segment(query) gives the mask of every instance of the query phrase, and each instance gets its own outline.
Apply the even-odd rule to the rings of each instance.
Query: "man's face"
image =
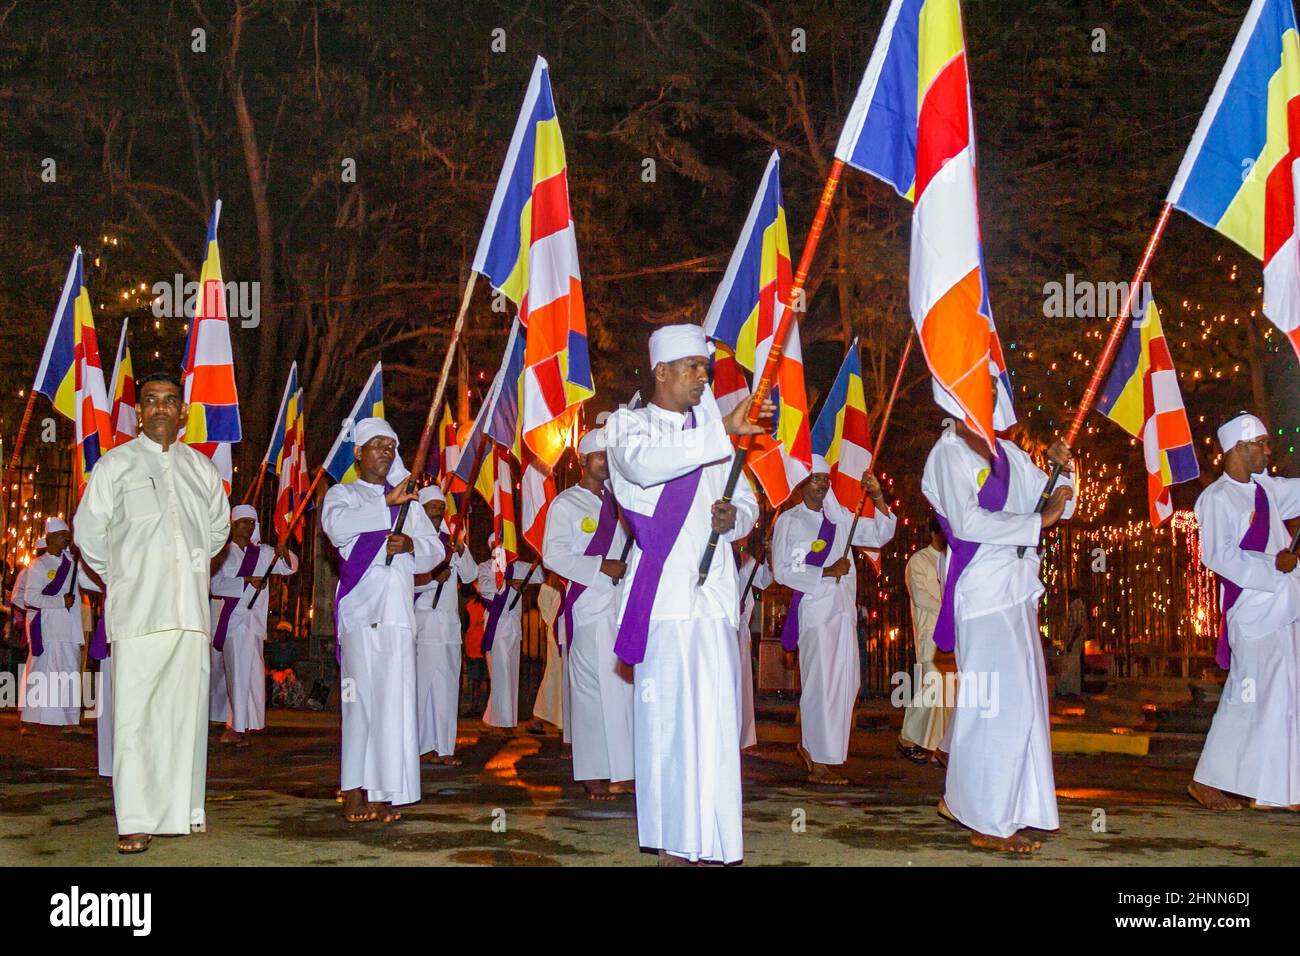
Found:
[[[1251,475],[1265,472],[1269,463],[1270,443],[1266,435],[1259,438],[1240,442],[1233,448],[1242,464]]]
[[[143,385],[137,400],[136,410],[141,429],[150,439],[161,444],[169,444],[176,440],[181,420],[188,411],[188,406],[183,404],[181,391],[174,383],[163,381],[152,381]]]
[[[806,506],[816,509],[821,507],[830,487],[830,477],[825,474],[815,474],[806,481],[803,487],[803,499]]]
[[[375,483],[383,483],[396,456],[397,442],[389,436],[378,436],[371,439],[364,445],[354,449],[359,471],[365,480]]]
[[[67,546],[70,540],[70,534],[66,531],[59,531],[50,533],[46,535],[48,553],[57,555],[61,553]]]
[[[242,543],[250,541],[255,525],[255,520],[251,518],[242,518],[232,521],[231,527],[233,539]]]
[[[586,472],[597,481],[604,482],[608,480],[609,476],[608,464],[606,452],[602,451],[588,454],[584,457],[583,466]]]
[[[655,365],[654,373],[657,385],[657,393],[661,395],[675,406],[681,408],[693,407],[699,403],[708,381],[709,363],[707,356],[690,356],[670,362]]]
[[[423,505],[424,511],[436,528],[440,528],[446,511],[446,505],[445,501],[437,500],[430,500]]]

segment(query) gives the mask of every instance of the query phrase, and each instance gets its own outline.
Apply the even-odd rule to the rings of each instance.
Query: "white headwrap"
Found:
[[[61,519],[57,517],[50,517],[46,519],[44,531],[46,535],[62,532],[66,532],[70,530],[68,525]]]
[[[434,483],[420,489],[418,493],[418,503],[422,505],[432,501],[446,502],[445,496],[442,490],[438,484]]]
[[[358,448],[362,448],[371,440],[377,437],[390,437],[400,448],[400,440],[391,426],[383,419],[372,417],[357,421],[353,427],[353,443]],[[388,483],[395,486],[409,476],[410,472],[404,467],[400,453],[396,453],[387,476]]]
[[[813,454],[811,459],[812,465],[810,475],[829,475],[830,471],[829,464],[823,456],[818,454]]]
[[[649,341],[650,361],[651,368],[661,363],[669,362],[692,356],[706,356],[710,354],[702,326],[690,324],[679,324],[661,327],[652,334]]]
[[[260,524],[257,512],[253,506],[246,504],[241,504],[231,508],[231,524],[238,520],[251,519],[254,523],[250,541],[255,544],[260,543]]]
[[[605,433],[603,428],[596,428],[585,433],[579,441],[578,450],[579,455],[584,456],[606,451]]]
[[[34,546],[36,550],[44,549],[48,549],[48,545],[46,539],[43,537],[37,539]]]
[[[1240,442],[1253,440],[1268,435],[1267,430],[1260,419],[1250,413],[1244,413],[1235,417],[1220,427],[1217,432],[1217,437],[1225,455]]]

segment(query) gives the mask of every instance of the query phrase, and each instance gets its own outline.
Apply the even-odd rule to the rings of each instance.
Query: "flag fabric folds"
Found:
[[[452,478],[462,450],[457,440],[457,426],[451,415],[449,404],[444,403],[443,409],[437,432],[438,453],[435,482],[446,489],[446,518],[451,525],[459,512],[459,505],[455,491],[464,491],[464,486],[453,488]]]
[[[1293,158],[1300,147],[1300,40],[1292,0],[1253,0],[1172,185],[1167,202],[1240,245],[1263,263],[1263,312],[1288,339],[1300,358],[1300,251],[1296,231],[1296,204]]]
[[[352,428],[355,423],[369,417],[384,418],[382,363],[377,362],[334,443],[325,458],[325,472],[336,482],[349,483],[357,479]]]
[[[1154,299],[1149,297],[1132,321],[1098,401],[1098,410],[1132,436],[1142,441],[1145,465],[1148,473],[1148,494],[1151,524],[1157,527],[1173,513],[1170,486],[1197,478],[1199,469],[1189,422],[1169,349]]]
[[[811,432],[812,451],[825,458],[830,468],[831,485],[838,501],[847,508],[856,510],[862,497],[861,480],[872,464],[873,455],[857,339],[855,338],[847,352]],[[874,506],[869,498],[862,502],[864,516],[874,515]]]
[[[978,220],[974,129],[959,0],[893,0],[836,149],[836,158],[885,182],[914,204],[909,285],[910,310],[935,384],[935,399],[950,413],[961,416],[993,448],[994,430],[1007,428],[1015,422],[1009,378],[989,302]],[[988,376],[998,386],[996,403]]]
[[[525,358],[520,411],[522,440],[545,470],[553,467],[565,448],[564,439],[582,402],[595,394],[588,353],[586,322],[574,224],[570,206],[565,154],[545,60],[537,58],[472,267],[517,307],[520,323],[526,330]]]
[[[189,405],[188,418],[182,423],[180,439],[211,458],[221,474],[226,491],[230,491],[232,476],[231,445],[240,441],[242,436],[220,255],[217,239],[221,202],[218,198],[208,225],[194,314],[190,321],[182,377],[184,401]]]
[[[302,407],[302,390],[299,385],[297,367],[295,361],[291,366],[280,409],[262,465],[278,477],[273,522],[278,537],[282,540],[287,536],[289,523],[296,509],[303,505],[310,482],[305,455],[305,418]],[[302,528],[301,522],[294,530],[295,537],[301,542]]]
[[[42,355],[33,389],[49,398],[57,411],[73,422],[76,451],[74,458],[75,487],[79,496],[89,473],[102,454],[112,448],[113,438],[108,397],[89,295],[85,286],[82,250],[78,246],[74,252]]]
[[[128,320],[124,318],[112,376],[110,421],[112,426],[114,447],[135,437],[138,431],[135,379],[128,340]]]
[[[737,243],[704,322],[705,333],[726,350],[715,356],[714,379],[727,409],[733,408],[749,391],[738,386],[732,362],[752,374],[763,369],[793,283],[787,228],[780,186],[780,157],[773,151]],[[808,409],[798,325],[791,322],[770,398],[777,408],[771,435],[754,439],[747,463],[772,504],[779,506],[809,473],[812,464]]]

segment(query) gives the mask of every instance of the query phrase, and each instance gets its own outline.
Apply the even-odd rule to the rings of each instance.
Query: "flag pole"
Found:
[[[806,282],[844,166],[844,160],[836,158],[830,168],[790,290],[789,301],[785,303],[762,373],[755,385],[747,417],[750,424],[757,424],[760,413],[778,370],[797,303],[802,311],[806,309],[803,295]],[[746,436],[734,453],[732,466],[721,501],[730,503],[752,444],[752,437]],[[720,535],[714,530],[711,534],[699,567],[698,583],[702,585],[708,575]]]
[[[308,504],[312,501],[316,487],[326,472],[323,464],[318,469],[301,501],[291,517],[284,534],[280,540],[283,542],[288,540],[306,512]],[[269,581],[272,572],[279,560],[279,555],[276,553],[263,576],[262,584],[255,588],[246,607],[252,608],[258,597]]]
[[[910,356],[914,339],[913,333],[909,332],[883,416],[877,436],[875,451],[869,472],[873,474],[878,470],[878,465],[892,411],[900,386],[902,377]],[[860,498],[841,558],[846,557],[851,549],[854,535],[868,498],[864,490]]]
[[[20,471],[21,454],[33,412],[37,392],[34,387],[29,389],[25,409],[20,422],[13,449],[9,455],[9,466],[5,472],[7,482],[14,472]]]
[[[1080,402],[1064,442],[1072,448],[1094,403],[1104,375],[1108,372],[1129,324],[1133,305],[1146,276],[1148,269],[1173,207],[1167,200],[1163,206],[1125,296],[1122,306]],[[1041,514],[1045,509],[1062,470],[1060,464],[1054,464],[1034,512]],[[1022,545],[1017,551],[1021,557],[1027,549]]]
[[[248,486],[242,503],[245,504],[255,501],[260,491],[267,468],[267,463],[263,461],[258,475],[254,481]]]
[[[478,273],[471,271],[464,290],[458,313],[446,350],[439,380],[430,405],[415,457],[412,462],[407,485],[408,492],[412,491],[417,477],[422,473],[431,446],[439,412],[445,395],[446,388],[469,307]],[[402,504],[392,533],[401,534],[410,506],[409,501]],[[386,556],[385,565],[391,565],[393,556]]]

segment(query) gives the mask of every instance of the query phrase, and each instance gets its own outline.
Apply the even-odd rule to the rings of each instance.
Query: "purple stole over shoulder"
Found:
[[[948,541],[947,563],[940,611],[935,625],[934,638],[937,647],[946,652],[952,651],[955,645],[955,590],[960,576],[978,551],[980,543],[961,540],[954,535],[949,520],[936,511],[935,515]],[[1010,488],[1010,472],[1009,459],[999,443],[995,442],[995,452],[989,474],[979,492],[977,500],[980,507],[989,511],[999,512],[1005,508]]]
[[[508,599],[513,589],[507,584],[509,567],[507,565],[507,574],[503,579],[500,589],[488,604],[487,613],[481,645],[481,651],[485,653],[489,652],[493,646],[497,629]]]
[[[784,650],[793,652],[797,647],[799,635],[799,609],[805,593],[794,589],[781,634],[781,643]],[[819,550],[810,549],[804,560],[805,567],[822,569],[832,548],[835,536],[835,526],[828,516],[824,513],[817,537],[825,545]],[[742,593],[742,605],[745,597]]]
[[[400,506],[388,506],[390,529],[364,532],[357,536],[347,557],[340,560],[335,602],[336,660],[341,664],[341,634],[339,610],[341,602],[359,583],[385,545],[388,538],[392,533],[391,528],[396,521]],[[382,489],[385,495],[393,488],[386,481]]]
[[[41,608],[30,608],[28,612],[29,618],[28,633],[30,649],[33,657],[38,657],[42,655],[44,650],[41,626]],[[54,578],[42,588],[41,593],[46,596],[54,596],[60,593],[72,567],[72,563],[65,550],[62,556]]]
[[[612,543],[617,523],[617,514],[613,492],[605,488],[596,528],[584,552],[586,556],[606,556]],[[577,600],[588,587],[578,582],[569,582],[566,588],[560,612],[563,618],[566,631],[565,645],[571,647],[574,633],[572,610]]]
[[[102,598],[99,617],[88,650],[88,657],[93,660],[102,661],[108,657],[111,649],[108,644],[106,636],[106,587],[102,594]]]
[[[1268,499],[1264,487],[1255,481],[1254,512],[1249,526],[1239,545],[1241,549],[1261,553],[1266,549],[1270,531],[1270,512]],[[1221,578],[1223,589],[1221,608],[1219,636],[1216,649],[1216,663],[1225,670],[1230,667],[1231,653],[1228,637],[1227,614],[1240,597],[1243,590],[1240,586],[1225,578]]]
[[[213,634],[213,647],[219,652],[223,651],[231,618],[234,610],[242,598],[242,590],[241,595],[232,597],[226,596],[216,597],[222,605]],[[253,575],[260,557],[260,545],[251,542],[243,551],[242,559],[235,576],[242,579]],[[244,587],[245,591],[247,587],[246,581]]]
[[[663,484],[653,515],[644,515],[625,508],[624,515],[641,554],[626,600],[615,646],[615,654],[628,665],[635,665],[643,660],[648,637],[649,623],[664,565],[684,524],[702,476],[704,466]],[[696,427],[693,409],[687,416],[685,431]]]

